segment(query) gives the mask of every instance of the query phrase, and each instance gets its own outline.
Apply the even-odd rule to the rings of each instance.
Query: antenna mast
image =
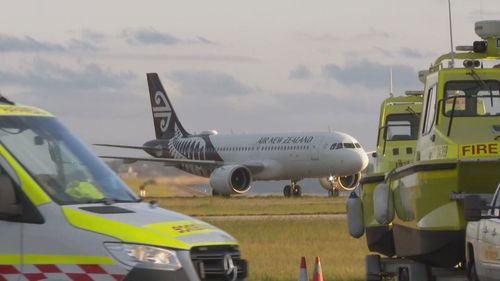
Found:
[[[389,92],[391,98],[392,96],[393,98],[393,76],[392,65],[390,68],[390,94]]]
[[[454,52],[453,41],[452,26],[452,22],[451,5],[451,0],[448,0],[449,12],[449,22],[450,36],[451,58],[449,65],[450,68],[454,68]]]

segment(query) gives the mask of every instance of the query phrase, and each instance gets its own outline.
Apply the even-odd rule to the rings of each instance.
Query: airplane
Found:
[[[298,182],[305,178],[319,178],[322,187],[329,191],[330,196],[338,195],[338,191],[351,191],[357,186],[361,177],[361,172],[368,164],[368,156],[357,140],[347,134],[339,132],[250,134],[238,135],[234,134],[220,135],[215,131],[205,131],[198,134],[190,134],[183,127],[162,85],[157,73],[147,73],[147,79],[152,109],[156,138],[138,146],[107,144],[95,144],[95,145],[119,148],[140,149],[152,156],[147,158],[133,157],[100,156],[107,159],[121,159],[128,163],[139,161],[161,162],[169,166],[173,166],[192,174],[208,178],[214,196],[229,196],[233,194],[242,194],[250,190],[252,181],[290,180],[290,185],[286,185],[283,190],[284,197],[301,196],[302,190]]]

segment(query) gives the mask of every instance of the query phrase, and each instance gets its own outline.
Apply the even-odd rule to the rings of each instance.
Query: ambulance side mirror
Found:
[[[475,195],[471,195],[464,198],[464,216],[466,221],[479,221],[481,218],[481,199],[479,196]]]
[[[17,216],[22,214],[22,210],[21,205],[17,202],[15,189],[10,178],[5,175],[0,175],[0,216],[4,216],[8,217]]]

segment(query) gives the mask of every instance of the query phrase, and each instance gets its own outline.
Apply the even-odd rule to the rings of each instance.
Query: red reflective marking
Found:
[[[105,274],[107,273],[103,268],[98,265],[92,265],[86,264],[84,265],[79,265],[79,266],[84,272],[89,273],[101,274]]]
[[[9,281],[1,275],[0,276],[0,281]]]
[[[117,281],[121,281],[125,279],[125,275],[112,274],[111,276]]]
[[[31,273],[27,274],[24,274],[24,277],[30,281],[36,281],[43,280],[47,278],[43,273]]]
[[[51,264],[42,264],[38,265],[35,265],[41,272],[46,273],[59,273],[63,272],[55,265]]]
[[[67,276],[73,281],[93,281],[91,277],[85,273],[66,273]]]
[[[20,273],[14,266],[10,265],[0,265],[0,274],[16,274]]]

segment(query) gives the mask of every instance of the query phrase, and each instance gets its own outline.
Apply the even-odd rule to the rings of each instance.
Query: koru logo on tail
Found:
[[[166,96],[164,92],[160,91],[157,91],[154,96],[154,101],[157,106],[152,107],[153,113],[153,117],[156,118],[161,118],[160,124],[160,128],[162,132],[166,132],[169,124],[169,120],[170,120],[172,114],[172,110],[169,104]]]

